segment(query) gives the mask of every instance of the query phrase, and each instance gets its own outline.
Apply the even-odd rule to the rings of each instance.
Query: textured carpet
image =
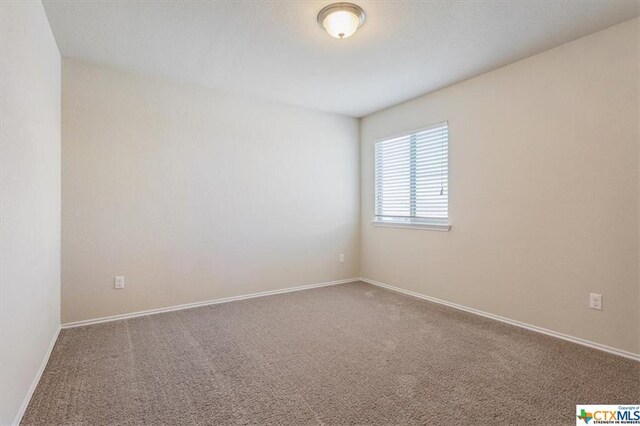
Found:
[[[575,424],[575,405],[579,403],[640,403],[640,363],[528,331],[362,283],[354,283],[203,307],[71,329],[63,330],[22,422],[26,424],[295,424]]]

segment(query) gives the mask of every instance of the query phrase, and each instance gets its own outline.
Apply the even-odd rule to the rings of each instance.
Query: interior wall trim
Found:
[[[38,384],[47,365],[56,343],[61,329],[59,325],[51,340],[42,362],[27,392],[12,424],[15,425],[19,425],[24,415],[33,395]]]
[[[62,329],[72,328],[94,324],[120,320],[161,313],[193,308],[210,305],[273,295],[310,289],[335,285],[358,281],[360,277],[351,278],[326,282],[312,284],[255,293],[197,302],[172,306],[117,315],[66,323],[62,324]]]
[[[363,277],[351,278],[268,291],[179,305],[118,315],[68,323],[63,324],[58,328],[53,337],[39,369],[12,424],[16,425],[20,423],[52,353],[58,338],[61,329],[71,328],[125,319],[210,305],[304,290],[361,281],[386,289],[436,303],[522,328],[602,351],[634,360],[640,362],[640,354],[627,351],[533,325],[450,302],[408,290]]]
[[[383,288],[415,297],[481,316],[529,330],[588,347],[638,361],[640,361],[640,354],[635,353],[612,347],[577,337],[565,334],[533,325],[479,310],[461,305],[436,298],[419,293],[397,287],[367,278],[360,277],[361,281]]]

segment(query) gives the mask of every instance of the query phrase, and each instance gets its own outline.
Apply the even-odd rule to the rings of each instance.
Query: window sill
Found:
[[[436,231],[447,232],[451,230],[451,225],[447,224],[435,223],[404,222],[382,221],[373,219],[371,222],[374,226],[385,227],[399,228],[416,229]]]

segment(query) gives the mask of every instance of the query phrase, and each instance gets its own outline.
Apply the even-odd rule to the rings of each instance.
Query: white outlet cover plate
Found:
[[[589,302],[589,306],[591,309],[602,310],[602,295],[593,293],[591,293],[590,296]]]
[[[124,276],[116,276],[114,279],[114,287],[117,289],[123,289],[125,286],[125,281]]]

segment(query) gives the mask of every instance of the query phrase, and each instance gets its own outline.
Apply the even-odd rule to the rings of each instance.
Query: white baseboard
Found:
[[[269,291],[254,293],[211,300],[191,303],[161,308],[135,312],[74,322],[62,324],[63,329],[107,322],[149,315],[198,307],[234,301],[298,291],[341,284],[358,281],[359,277],[293,287]]]
[[[249,294],[186,304],[94,319],[63,324],[57,330],[52,339],[39,369],[28,391],[16,416],[13,424],[19,425],[44,371],[59,335],[61,329],[113,321],[160,313],[193,308],[197,307],[291,292],[348,283],[358,281],[362,281],[376,286],[412,296],[495,320],[529,330],[620,356],[640,362],[640,354],[630,352],[540,327],[475,309],[390,285],[363,277],[353,278],[333,281]]]
[[[51,355],[54,347],[59,335],[61,328],[59,325],[52,339],[46,352],[42,362],[31,385],[28,390],[16,416],[14,420],[13,425],[19,425],[24,415],[35,390],[39,382],[48,362]]]
[[[485,317],[522,328],[564,340],[627,358],[640,362],[640,354],[635,353],[615,348],[584,339],[568,335],[558,332],[518,321],[464,306],[411,291],[366,278],[360,277],[361,281],[380,287],[450,307]]]

